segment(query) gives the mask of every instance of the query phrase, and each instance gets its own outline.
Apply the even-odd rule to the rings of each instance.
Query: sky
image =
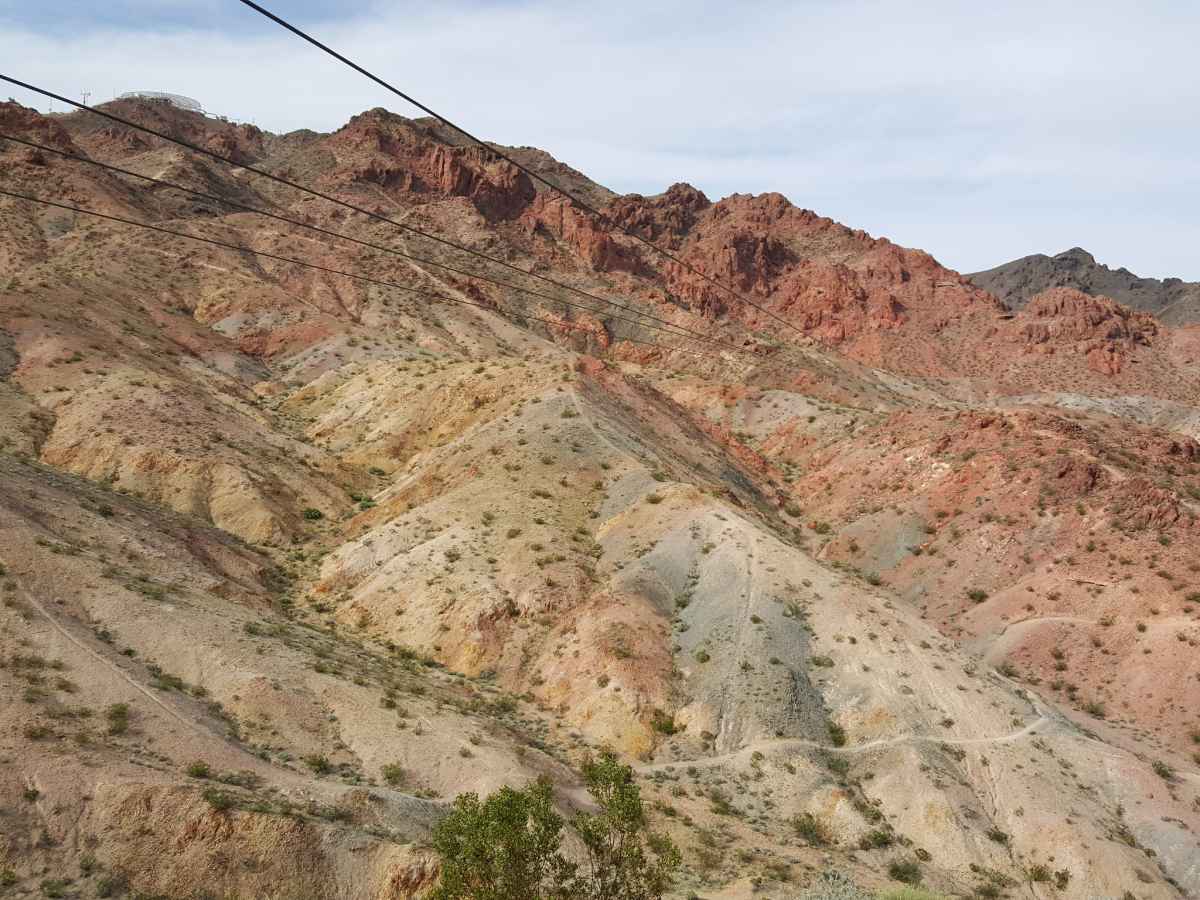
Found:
[[[1196,59],[1200,5],[1194,2],[968,2],[855,0],[594,2],[567,0],[439,0],[435,3],[314,0],[262,0],[264,4],[474,133],[505,144],[539,146],[617,192],[657,193],[683,180],[715,199],[734,193],[780,192],[796,204],[907,246],[920,247],[959,272],[979,271],[1027,254],[1085,247],[1102,262],[1148,276],[1200,280],[1200,104]],[[272,130],[333,130],[355,113],[380,105],[414,117],[421,113],[233,0],[40,0],[0,0],[0,71],[76,98],[88,90],[93,104],[129,90],[159,90],[196,97],[208,111]],[[45,100],[2,84],[0,93],[46,111]]]

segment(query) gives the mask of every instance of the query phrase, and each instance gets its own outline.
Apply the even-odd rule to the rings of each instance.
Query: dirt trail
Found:
[[[952,739],[927,736],[905,735],[868,741],[851,747],[835,747],[815,741],[803,739],[772,739],[753,742],[738,750],[726,754],[698,759],[644,765],[636,768],[639,773],[647,774],[679,766],[701,768],[708,768],[748,757],[757,751],[789,749],[817,749],[836,754],[856,754],[879,748],[907,743],[927,743],[949,745],[988,745],[1014,742],[1035,733],[1038,728],[1051,723],[1051,719],[1043,714],[1034,721],[1020,729],[1004,735],[993,737]]]
[[[224,742],[224,738],[195,721],[189,719],[135,679],[121,667],[87,644],[59,621],[39,600],[26,590],[5,559],[0,556],[0,565],[9,571],[8,577],[16,584],[18,597],[32,607],[63,637],[111,671],[167,714],[192,731],[207,737],[216,737]]]
[[[44,618],[52,628],[83,652],[91,657],[188,730],[202,737],[218,741],[242,757],[244,768],[270,778],[299,797],[306,798],[322,793],[335,797],[341,793],[340,785],[330,782],[312,781],[295,772],[263,761],[257,756],[206,723],[202,718],[193,719],[176,709],[151,689],[142,684],[118,664],[93,647],[56,618],[46,606],[25,588],[6,559],[0,556],[0,563],[7,571],[7,578],[17,585],[17,595]],[[445,799],[426,800],[384,787],[372,787],[372,792],[386,796],[404,805],[407,811],[419,808],[426,811],[445,805]],[[586,804],[586,798],[572,797]]]

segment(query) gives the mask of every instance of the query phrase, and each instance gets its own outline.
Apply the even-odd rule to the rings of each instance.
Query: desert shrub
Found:
[[[397,763],[390,763],[383,766],[381,771],[384,781],[390,786],[394,787],[404,784],[407,780],[408,774],[404,767]]]
[[[1093,717],[1103,719],[1106,715],[1106,709],[1104,703],[1097,701],[1088,701],[1082,707],[1084,711]]]
[[[845,875],[835,871],[826,871],[819,875],[802,895],[803,900],[873,900],[873,895],[859,887]]]
[[[1160,760],[1153,762],[1152,766],[1154,773],[1164,780],[1168,781],[1172,781],[1176,778],[1174,769],[1168,764]]]
[[[668,736],[677,733],[678,729],[672,717],[659,708],[653,709],[651,724],[655,731]]]
[[[108,724],[107,730],[110,735],[117,735],[125,733],[128,729],[129,721],[129,708],[127,704],[123,703],[115,703],[106,708],[105,714]]]
[[[41,723],[27,724],[23,729],[23,736],[30,740],[41,740],[52,736],[53,732],[49,726]]]
[[[976,603],[981,603],[987,600],[988,596],[987,592],[981,589],[974,589],[967,591],[967,597],[972,601]]]
[[[311,507],[303,509],[303,517],[307,520],[313,521],[323,519],[323,514],[321,510]]]
[[[885,891],[878,895],[878,900],[943,900],[943,898],[939,895],[921,888],[912,886],[907,886],[902,888]]]
[[[215,788],[208,788],[203,791],[202,796],[214,810],[223,811],[230,809],[235,805],[235,799],[233,795],[225,791]]]
[[[831,753],[824,754],[823,761],[827,769],[831,772],[840,777],[844,777],[849,771],[850,767],[850,763],[845,757]]]
[[[311,754],[303,758],[304,763],[316,774],[328,774],[334,769],[328,758],[320,754]]]
[[[894,842],[894,836],[890,831],[881,828],[879,829],[873,829],[861,837],[859,841],[859,846],[861,850],[883,849],[891,846]]]
[[[825,822],[808,812],[804,812],[794,817],[791,823],[798,837],[813,847],[825,847],[834,843],[834,838],[831,831]]]
[[[842,726],[835,722],[830,721],[828,724],[828,729],[831,741],[836,747],[844,747],[847,741],[847,736],[845,730]]]
[[[922,874],[918,862],[911,860],[896,860],[890,863],[888,870],[889,876],[895,880],[912,885],[919,884],[922,878]]]
[[[208,778],[211,774],[211,766],[206,762],[197,760],[189,764],[185,770],[187,775],[191,777],[201,779]]]
[[[96,896],[99,898],[106,898],[118,896],[126,892],[128,886],[125,876],[120,873],[114,873],[102,876],[96,881]]]

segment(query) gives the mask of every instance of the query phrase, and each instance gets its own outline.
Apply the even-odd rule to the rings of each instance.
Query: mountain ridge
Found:
[[[966,276],[974,283],[996,295],[1012,309],[1020,309],[1033,296],[1053,287],[1069,287],[1094,296],[1102,295],[1139,310],[1153,314],[1167,325],[1182,325],[1200,323],[1200,282],[1187,282],[1177,278],[1158,279],[1138,276],[1123,267],[1113,269],[1097,262],[1093,255],[1078,246],[1053,256],[1033,254],[984,271],[972,273]]]

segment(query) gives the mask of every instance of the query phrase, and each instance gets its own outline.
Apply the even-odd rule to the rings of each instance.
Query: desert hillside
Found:
[[[791,897],[829,868],[878,889],[905,879],[944,896],[1173,899],[1200,894],[1200,380],[1200,329],[1061,279],[1010,305],[926,253],[844,226],[773,193],[712,199],[683,183],[654,196],[617,195],[537,148],[503,150],[602,209],[603,219],[576,209],[488,150],[454,141],[435,124],[372,108],[332,133],[273,134],[149,100],[118,100],[100,109],[224,157],[225,163],[91,113],[46,116],[9,101],[1,110],[0,165],[0,189],[157,227],[157,231],[5,196],[0,199],[0,886],[5,896],[247,897],[392,900],[422,896],[439,878],[429,833],[457,795],[550,779],[562,808],[588,805],[580,767],[606,747],[633,767],[653,824],[684,854],[673,897]],[[336,202],[290,189],[271,175],[308,186]],[[687,264],[666,261],[624,228]]]

